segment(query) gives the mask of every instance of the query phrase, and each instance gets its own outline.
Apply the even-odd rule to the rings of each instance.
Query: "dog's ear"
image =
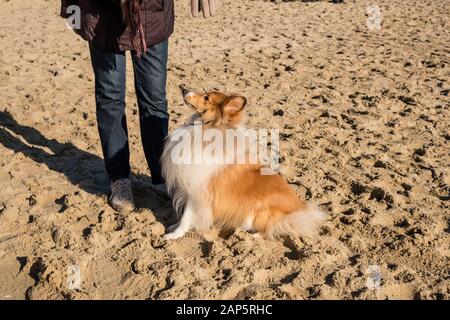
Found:
[[[239,96],[231,96],[225,101],[224,106],[224,113],[225,113],[230,116],[234,115],[242,111],[245,107],[247,103],[247,99],[245,97]]]

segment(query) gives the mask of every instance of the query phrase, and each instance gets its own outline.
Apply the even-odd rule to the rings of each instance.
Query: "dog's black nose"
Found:
[[[182,90],[182,95],[184,96],[188,94],[189,92],[190,91],[185,88],[180,89]]]

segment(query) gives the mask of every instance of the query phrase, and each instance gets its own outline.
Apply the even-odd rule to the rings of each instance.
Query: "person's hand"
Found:
[[[191,0],[191,5],[193,18],[198,16],[200,12],[202,12],[204,17],[206,18],[214,16],[219,9],[221,4],[221,0]]]

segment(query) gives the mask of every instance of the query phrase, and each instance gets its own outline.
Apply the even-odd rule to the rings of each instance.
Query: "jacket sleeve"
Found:
[[[76,5],[78,4],[78,0],[61,0],[61,7],[60,16],[63,18],[67,18],[71,15],[67,12],[68,7],[72,5]]]

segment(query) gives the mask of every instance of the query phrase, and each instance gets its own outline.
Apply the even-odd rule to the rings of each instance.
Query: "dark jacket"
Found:
[[[124,21],[120,4],[120,0],[61,0],[61,16],[67,19],[72,13],[67,11],[69,6],[76,5],[81,9],[81,28],[75,31],[84,39],[90,42],[95,46],[101,49],[112,52],[119,52],[133,49],[130,38],[130,34]],[[144,30],[147,46],[151,46],[167,39],[173,33],[174,25],[174,4],[173,0],[141,0],[141,21]]]

